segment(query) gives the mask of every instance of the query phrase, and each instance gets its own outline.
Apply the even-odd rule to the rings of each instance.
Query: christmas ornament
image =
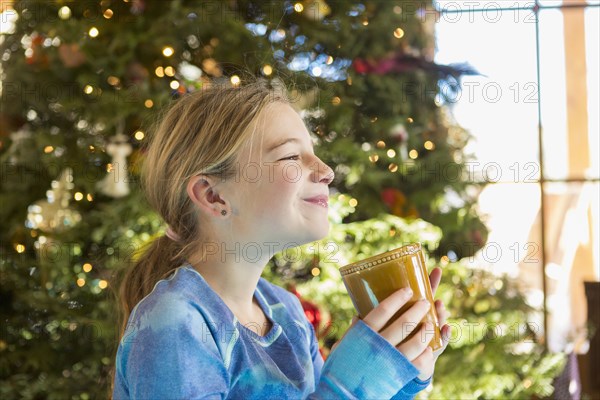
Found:
[[[467,64],[453,65],[441,65],[428,60],[422,56],[406,54],[406,51],[400,51],[391,54],[379,60],[358,58],[353,61],[352,67],[358,73],[363,75],[367,74],[384,75],[392,73],[404,73],[412,71],[422,71],[439,74],[440,80],[452,76],[457,78],[462,75],[478,75],[478,72]]]
[[[44,36],[37,33],[33,33],[31,39],[31,44],[26,51],[26,61],[28,65],[37,66],[43,68],[47,68],[49,64],[49,60],[48,56],[45,51],[43,45],[45,38]]]
[[[327,3],[323,0],[307,0],[303,5],[303,15],[310,20],[315,21],[320,21],[324,19],[328,15],[331,13],[331,9]]]
[[[389,134],[399,145],[399,153],[398,155],[401,161],[405,162],[408,161],[408,139],[409,135],[404,125],[400,123],[395,125],[390,129]]]
[[[129,183],[128,174],[127,161],[126,157],[132,153],[132,147],[128,141],[128,137],[119,131],[116,135],[112,137],[106,147],[106,152],[113,157],[111,164],[109,164],[107,176],[96,184],[97,189],[106,195],[115,198],[119,198],[128,195],[130,191],[128,183]]]
[[[38,154],[35,145],[32,133],[28,124],[25,124],[17,131],[10,134],[11,144],[7,151],[7,160],[10,165],[17,165],[21,163],[25,163],[36,158]]]
[[[133,62],[128,65],[125,75],[126,82],[130,84],[134,85],[145,82],[149,76],[148,70],[141,63],[137,62]]]
[[[81,217],[80,213],[69,208],[69,204],[71,197],[71,190],[74,186],[73,181],[73,172],[71,168],[65,168],[62,172],[57,180],[53,180],[51,184],[51,189],[46,192],[47,200],[39,200],[28,207],[28,212],[26,222],[26,226],[31,229],[38,229],[47,233],[58,232],[62,232],[71,228],[81,221]]]
[[[287,289],[299,299],[302,306],[305,314],[308,320],[313,326],[315,328],[315,332],[318,332],[320,326],[321,320],[321,315],[319,307],[315,304],[302,298],[300,294],[297,290],[295,284],[291,283]]]
[[[404,218],[419,218],[419,213],[415,206],[410,203],[407,198],[405,194],[399,190],[394,188],[386,188],[381,193],[381,199],[390,209],[391,214]]]
[[[59,56],[64,65],[69,68],[74,68],[79,66],[83,64],[86,60],[86,56],[81,52],[79,44],[74,43],[70,44],[62,43],[59,48]]]
[[[133,0],[131,5],[130,12],[135,15],[139,15],[142,14],[146,7],[146,5],[145,0]]]

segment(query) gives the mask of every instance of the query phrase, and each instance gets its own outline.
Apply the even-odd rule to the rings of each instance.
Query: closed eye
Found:
[[[282,159],[280,160],[288,160],[297,159],[300,157],[297,155],[293,155]]]

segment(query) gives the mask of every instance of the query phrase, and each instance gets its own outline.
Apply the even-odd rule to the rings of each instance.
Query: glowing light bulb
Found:
[[[71,10],[68,6],[64,6],[60,8],[58,12],[59,18],[63,19],[61,20],[66,20],[70,18],[71,16]]]
[[[268,64],[263,67],[263,74],[267,76],[271,75],[273,71],[272,67]]]

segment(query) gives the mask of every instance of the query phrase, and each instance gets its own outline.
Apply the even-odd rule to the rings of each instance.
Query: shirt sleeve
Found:
[[[416,394],[428,387],[433,377],[429,377],[426,381],[422,381],[417,377],[416,377],[399,391],[391,400],[406,400],[404,399],[412,400]]]
[[[136,328],[131,330],[123,336],[122,363],[118,368],[117,373],[121,373],[127,386],[128,398],[135,399],[222,399],[227,395],[229,377],[213,337],[202,315],[190,305],[182,307],[180,303],[177,309],[171,308],[157,312],[151,312],[141,317]]]
[[[381,399],[413,399],[415,394],[427,387],[431,378],[424,382],[418,379],[419,370],[413,366],[405,356],[386,340],[360,319],[348,331],[344,337],[337,345],[324,362],[318,350],[318,343],[311,325],[311,351],[315,372],[316,391],[308,396],[309,399],[329,399],[333,398],[354,399],[374,398]]]

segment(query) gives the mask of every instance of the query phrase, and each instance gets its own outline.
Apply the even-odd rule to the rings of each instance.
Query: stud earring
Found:
[[[226,210],[222,210],[221,213],[223,216],[227,214],[227,211]]]

